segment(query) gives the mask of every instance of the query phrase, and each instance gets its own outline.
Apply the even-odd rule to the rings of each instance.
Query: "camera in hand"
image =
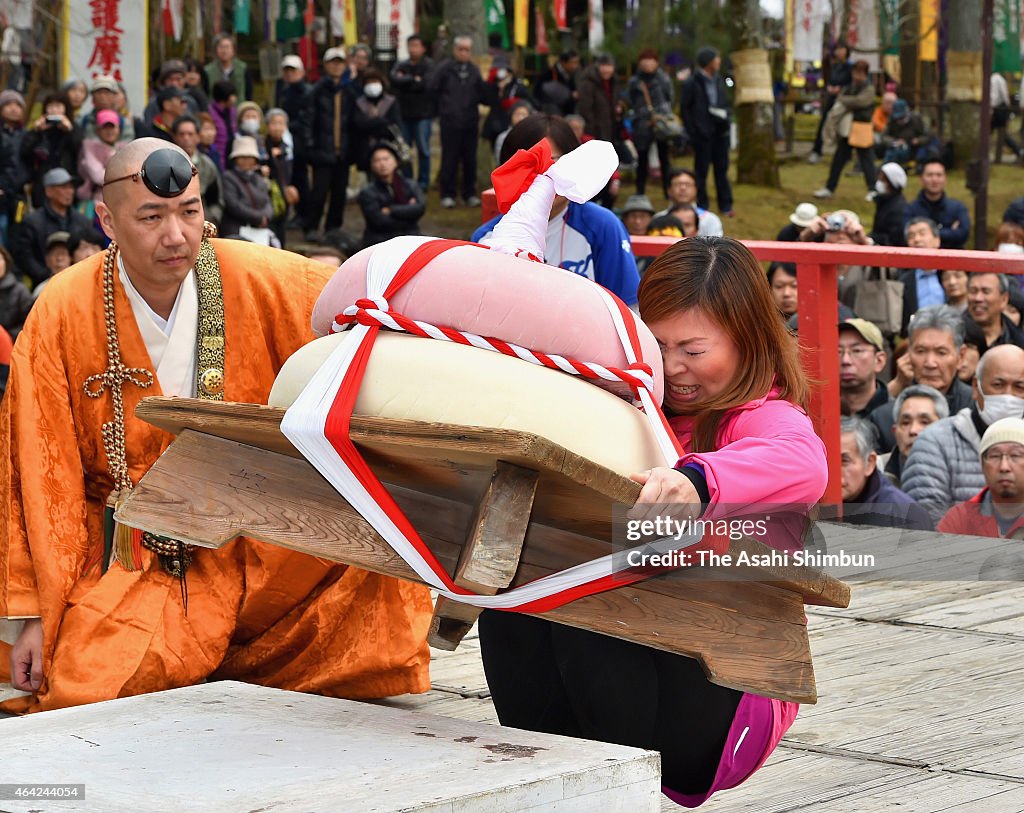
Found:
[[[827,231],[832,232],[837,232],[841,231],[846,227],[847,219],[845,215],[841,213],[832,213],[826,219]]]
[[[47,115],[45,118],[46,124],[50,126],[58,126],[62,124],[64,116],[58,115]]]

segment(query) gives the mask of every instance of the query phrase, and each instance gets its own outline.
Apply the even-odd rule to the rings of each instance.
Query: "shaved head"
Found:
[[[159,138],[145,137],[128,142],[111,157],[104,175],[104,184],[140,172],[143,162],[153,153],[163,149],[170,149],[180,153],[188,160],[188,155],[177,145]],[[119,183],[104,189],[104,201],[109,205],[115,205],[125,198],[132,185],[128,183]]]

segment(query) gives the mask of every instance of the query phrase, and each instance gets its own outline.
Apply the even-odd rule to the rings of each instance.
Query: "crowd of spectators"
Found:
[[[592,203],[556,201],[548,226],[546,261],[597,280],[631,304],[650,259],[636,259],[629,250],[630,236],[721,236],[734,209],[728,171],[732,111],[718,51],[700,48],[688,76],[671,76],[654,49],[643,49],[628,82],[610,55],[598,55],[586,66],[574,51],[565,51],[531,83],[500,53],[482,73],[469,36],[450,39],[450,55],[429,50],[418,34],[407,39],[408,58],[382,70],[368,46],[328,47],[315,67],[296,54],[285,56],[273,98],[262,105],[253,99],[253,75],[228,35],[215,39],[212,61],[168,60],[154,74],[150,100],[137,116],[117,79],[101,76],[89,86],[75,80],[44,96],[33,121],[18,91],[0,91],[0,323],[15,339],[35,298],[53,275],[107,244],[95,218],[107,164],[124,144],[145,135],[180,145],[197,167],[205,214],[223,235],[282,247],[297,230],[328,254],[419,232],[434,174],[443,208],[480,206],[477,147],[484,140],[495,165],[546,136],[558,156],[595,137],[614,144],[622,169],[635,171],[635,191],[616,210],[619,173]],[[851,522],[951,529],[982,512],[1001,533],[1021,519],[1008,513],[1009,480],[1024,482],[1024,434],[1003,420],[1024,418],[1024,294],[1011,276],[925,268],[893,270],[853,265],[838,267],[839,388],[844,418],[842,436],[843,497]],[[776,240],[957,250],[966,247],[972,226],[966,205],[947,194],[947,172],[938,137],[892,86],[879,97],[865,62],[851,62],[845,43],[833,49],[812,163],[833,149],[828,180],[814,197],[829,199],[854,155],[875,210],[871,230],[850,210],[824,211],[803,201],[782,225]],[[780,317],[796,331],[799,273],[792,263],[771,263],[765,276]],[[999,252],[1024,253],[1023,197],[1008,207],[996,237]],[[356,202],[366,227],[358,240],[342,232],[347,205]],[[645,191],[656,177],[668,204],[659,211]],[[692,151],[692,168],[672,165],[682,148]],[[715,180],[718,213],[710,210],[708,172]],[[997,80],[992,87],[998,111],[1006,105]],[[440,162],[430,153],[433,134],[439,135]],[[472,236],[479,240],[494,227],[491,220]],[[1005,120],[991,123],[1005,136]]]

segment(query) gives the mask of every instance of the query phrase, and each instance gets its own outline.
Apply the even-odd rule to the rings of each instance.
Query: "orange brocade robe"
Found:
[[[107,367],[102,278],[102,253],[52,278],[34,308],[16,344],[0,426],[0,617],[42,617],[44,685],[37,695],[12,699],[0,707],[15,713],[59,708],[193,684],[206,678],[242,680],[280,688],[354,698],[378,697],[429,690],[427,635],[431,606],[427,588],[246,539],[239,539],[218,550],[197,549],[187,574],[188,608],[184,613],[179,581],[166,573],[147,549],[141,571],[129,572],[116,563],[103,575],[97,562],[103,545],[102,514],[113,486],[101,440],[101,424],[114,415],[109,392],[96,400],[83,394],[83,381]],[[225,400],[264,404],[279,368],[294,351],[311,339],[311,307],[331,272],[328,267],[290,253],[235,241],[213,240],[221,271],[225,320]],[[127,382],[124,387],[128,464],[135,484],[174,438],[133,416],[141,398],[161,394],[158,381],[146,390]],[[122,358],[127,367],[154,369],[123,288],[115,275],[115,306]],[[9,646],[0,643],[0,681],[9,679]]]

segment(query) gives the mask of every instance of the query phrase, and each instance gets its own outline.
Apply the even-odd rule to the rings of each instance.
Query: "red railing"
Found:
[[[805,371],[812,381],[821,382],[821,386],[813,388],[808,408],[817,433],[825,442],[828,454],[829,484],[821,502],[834,505],[841,504],[839,362],[838,358],[837,265],[946,270],[1024,274],[1024,256],[978,251],[935,250],[813,243],[761,241],[743,241],[759,260],[795,263],[797,267],[798,291],[799,334]],[[632,237],[633,251],[637,257],[657,256],[677,241],[674,237]],[[497,214],[492,190],[484,194],[484,221]]]

